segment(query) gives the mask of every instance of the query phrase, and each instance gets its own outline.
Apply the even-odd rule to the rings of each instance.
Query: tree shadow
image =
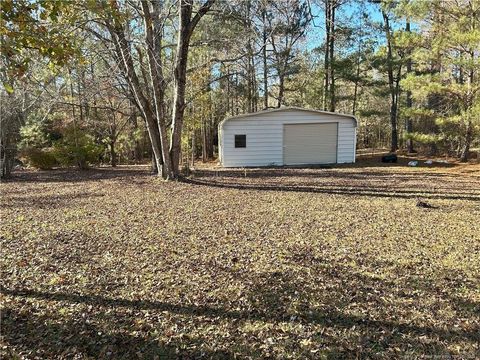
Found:
[[[400,284],[365,275],[354,271],[339,263],[326,264],[327,259],[319,259],[300,249],[287,260],[297,264],[300,256],[320,284],[326,284],[322,293],[319,286],[299,273],[282,271],[255,273],[239,269],[222,269],[231,272],[231,277],[247,285],[243,302],[233,302],[210,305],[193,305],[148,299],[132,300],[93,294],[89,295],[42,291],[30,289],[9,289],[1,287],[0,292],[7,296],[34,299],[48,303],[55,302],[92,305],[100,312],[110,309],[154,312],[161,315],[166,313],[195,318],[207,325],[216,320],[234,322],[238,326],[246,322],[257,322],[274,324],[290,323],[321,329],[326,332],[313,336],[318,345],[327,349],[324,354],[329,358],[355,358],[354,354],[369,358],[384,354],[404,354],[409,352],[416,356],[428,354],[449,356],[448,346],[465,343],[480,344],[480,333],[475,329],[468,330],[458,327],[433,326],[398,320],[394,311],[387,309],[382,297],[388,294],[401,298],[406,290],[414,292],[417,285],[407,282]],[[139,338],[128,335],[130,328],[123,318],[118,333],[101,334],[102,330],[82,320],[70,320],[60,324],[54,324],[46,317],[38,317],[32,314],[19,314],[11,309],[2,313],[3,334],[7,342],[16,348],[27,349],[40,349],[46,353],[59,354],[67,348],[76,347],[76,351],[98,358],[103,357],[104,351],[115,352],[117,358],[131,358],[139,351],[147,358],[152,358],[156,355],[177,358],[234,358],[233,353],[198,350],[204,340],[187,337],[165,345],[143,334]],[[259,356],[258,349],[245,347],[240,337],[235,347],[243,351],[242,356]],[[298,343],[289,344],[300,357],[316,357],[304,351]],[[348,308],[353,304],[362,309],[370,309],[376,311],[357,313]],[[462,311],[463,316],[475,322],[475,313]],[[434,288],[424,288],[427,296],[438,294]],[[448,300],[458,306],[456,297],[451,296]],[[38,343],[37,331],[42,337],[42,341]]]
[[[5,182],[21,183],[40,182],[44,183],[59,182],[72,183],[94,181],[114,179],[130,179],[135,177],[152,175],[147,166],[121,166],[123,167],[109,168],[93,168],[85,170],[73,169],[74,168],[65,169],[43,170],[36,171],[28,170],[24,170],[13,172],[11,178],[5,180]]]
[[[192,185],[241,190],[274,191],[289,192],[312,193],[373,197],[414,199],[418,198],[456,200],[461,200],[480,201],[480,194],[476,195],[469,192],[455,192],[450,194],[442,193],[436,191],[403,189],[394,188],[390,189],[384,187],[366,186],[352,186],[351,184],[331,186],[327,186],[321,183],[300,183],[303,185],[287,185],[279,183],[267,183],[264,181],[260,183],[234,182],[228,181],[203,179],[191,178],[185,178],[181,181]]]
[[[76,193],[48,195],[31,195],[10,197],[8,201],[2,201],[2,207],[7,208],[29,209],[33,208],[38,209],[52,209],[77,206],[79,200],[106,196],[102,193],[84,192],[81,193]]]
[[[444,177],[453,178],[461,177],[465,175],[460,174],[422,171],[417,174],[408,173],[390,172],[384,171],[385,167],[373,170],[370,168],[366,169],[362,167],[331,167],[327,168],[301,167],[294,168],[286,167],[267,168],[255,168],[233,169],[229,168],[211,169],[197,169],[193,172],[196,177],[201,177],[250,178],[282,178],[286,177],[313,178],[344,178],[362,180],[364,181],[373,178],[385,180],[387,179],[404,180],[420,180],[426,178],[442,178]]]
[[[152,336],[138,336],[132,335],[128,328],[120,328],[116,331],[105,331],[103,327],[82,318],[74,319],[60,320],[31,313],[27,314],[8,308],[2,312],[2,335],[5,342],[9,345],[10,349],[6,355],[13,358],[17,355],[34,354],[43,358],[78,358],[111,359],[185,359],[199,358],[220,359],[233,359],[234,355],[228,351],[214,351],[201,348],[202,339],[193,339],[198,348],[181,351],[181,345],[176,340],[166,343],[157,340]]]
[[[319,325],[323,328],[335,329],[338,335],[355,328],[358,337],[345,336],[340,335],[326,340],[333,344],[334,353],[346,355],[344,348],[352,349],[360,343],[362,347],[362,358],[374,356],[396,347],[404,352],[408,349],[414,349],[417,354],[450,354],[446,344],[468,342],[472,344],[480,344],[480,332],[476,329],[467,330],[459,328],[422,325],[416,323],[397,320],[393,310],[390,315],[381,317],[377,314],[367,312],[360,314],[347,309],[352,303],[357,304],[359,308],[369,308],[386,312],[385,305],[380,298],[386,294],[393,294],[402,298],[402,291],[397,283],[370,277],[351,270],[346,266],[335,264],[334,268],[326,266],[314,266],[318,282],[331,283],[337,279],[338,288],[325,289],[325,295],[318,294],[318,290],[309,282],[303,280],[301,275],[293,276],[280,272],[264,273],[250,290],[250,297],[257,310],[257,317],[279,321],[298,321],[302,323]],[[457,298],[446,296],[456,309],[465,303],[458,303]],[[475,322],[475,314],[462,312],[462,316]],[[428,288],[427,293],[431,295],[437,294]],[[320,300],[321,306],[311,306]],[[418,289],[411,287],[412,292]]]

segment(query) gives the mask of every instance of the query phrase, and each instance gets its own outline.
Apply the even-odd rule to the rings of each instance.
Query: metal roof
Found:
[[[358,126],[358,121],[354,115],[319,110],[303,108],[299,107],[289,106],[287,107],[283,107],[271,109],[268,109],[256,112],[251,113],[247,113],[226,118],[218,124],[221,128],[225,122],[232,120],[241,119],[254,116],[283,111],[287,111],[294,110],[322,114],[332,115],[336,116],[352,118],[355,122],[355,126]]]

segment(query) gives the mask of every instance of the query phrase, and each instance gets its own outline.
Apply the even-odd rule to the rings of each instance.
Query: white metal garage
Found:
[[[240,167],[319,164],[342,163],[351,163],[355,161],[356,128],[357,124],[355,116],[328,112],[291,107],[282,108],[241,115],[225,119],[219,125],[219,154],[221,164],[225,167]]]

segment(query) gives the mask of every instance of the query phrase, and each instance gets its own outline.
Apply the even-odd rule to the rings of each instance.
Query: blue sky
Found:
[[[340,7],[336,14],[336,18],[339,22],[346,21],[351,18],[358,22],[363,11],[367,12],[371,21],[382,22],[382,15],[377,5],[368,3],[365,1],[360,4],[355,2],[348,2]],[[316,4],[311,3],[312,11],[315,18],[314,21],[314,25],[311,25],[306,37],[305,43],[308,50],[311,50],[319,46],[324,41],[325,35],[325,25],[324,10]]]

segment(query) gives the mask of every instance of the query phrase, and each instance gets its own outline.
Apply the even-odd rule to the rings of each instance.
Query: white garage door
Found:
[[[284,165],[307,164],[321,164],[336,163],[337,159],[337,135],[338,123],[323,123],[319,124],[288,124],[284,125]]]

